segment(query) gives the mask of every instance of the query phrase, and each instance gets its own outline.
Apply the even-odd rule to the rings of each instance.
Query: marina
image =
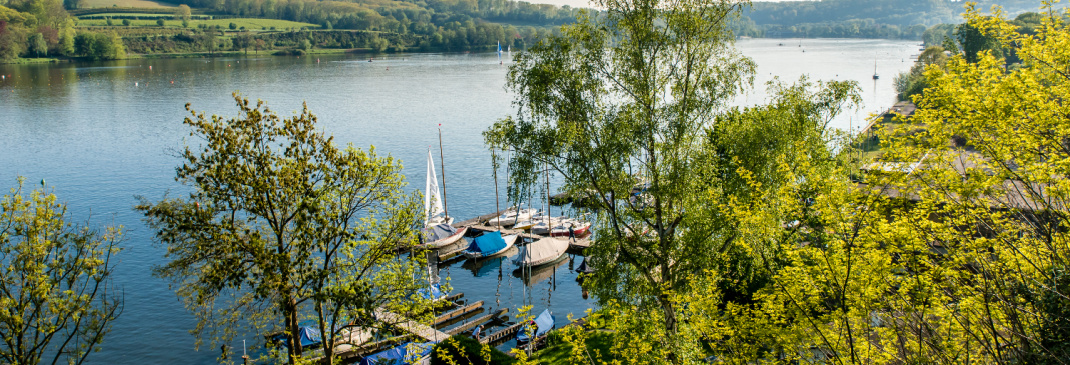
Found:
[[[152,231],[143,225],[143,216],[130,209],[141,198],[184,197],[190,189],[174,181],[175,169],[182,161],[174,154],[188,143],[189,128],[182,124],[187,101],[194,110],[227,117],[237,113],[230,94],[236,90],[254,100],[261,99],[281,116],[293,115],[306,101],[320,128],[338,143],[364,149],[374,146],[377,154],[402,160],[408,191],[424,191],[429,146],[440,174],[445,164],[445,205],[456,226],[471,226],[465,237],[498,228],[485,222],[511,203],[503,197],[496,202],[492,158],[479,134],[495,120],[514,114],[513,95],[503,91],[507,71],[494,54],[398,54],[377,55],[374,63],[353,55],[323,55],[320,62],[308,57],[222,57],[207,63],[202,59],[136,59],[100,62],[30,65],[0,65],[0,74],[9,75],[0,85],[0,119],[6,130],[0,137],[0,170],[10,176],[4,186],[11,187],[16,173],[31,182],[46,180],[60,201],[68,202],[70,216],[89,221],[90,226],[121,225],[125,227],[120,264],[115,267],[115,285],[124,288],[125,310],[92,362],[110,364],[158,363],[217,364],[220,343],[195,350],[196,338],[188,332],[197,324],[167,282],[152,275],[153,268],[165,262],[165,249],[153,243]],[[862,88],[865,108],[830,122],[835,128],[861,127],[868,113],[889,108],[894,102],[892,76],[911,67],[899,60],[917,52],[916,41],[809,39],[806,54],[775,44],[792,40],[755,39],[737,42],[737,48],[757,62],[755,91],[739,97],[738,105],[755,104],[767,98],[763,84],[776,76],[789,83],[805,72],[814,80],[857,80]],[[436,251],[434,274],[473,303],[483,301],[483,312],[469,318],[530,305],[534,314],[548,307],[555,315],[558,327],[565,325],[568,313],[576,317],[597,306],[594,298],[585,298],[577,282],[583,250],[591,245],[590,237],[578,239],[561,259],[525,274],[511,261],[520,252],[517,247],[496,258],[471,260],[458,254],[466,247],[455,244]],[[244,338],[252,349],[261,336],[245,332],[225,346],[241,351]],[[515,348],[514,336],[504,335],[492,342],[501,349]],[[437,127],[441,123],[445,162],[439,160]],[[504,324],[482,330],[490,338],[512,326]],[[874,52],[879,52],[878,68],[884,77],[872,81]],[[538,237],[524,233],[515,245],[522,246]],[[551,192],[557,192],[561,177],[550,175]],[[385,341],[376,350],[386,350],[401,343]],[[506,171],[500,168],[498,182],[504,191]],[[502,235],[520,234],[506,227]],[[544,206],[538,197],[532,206]]]

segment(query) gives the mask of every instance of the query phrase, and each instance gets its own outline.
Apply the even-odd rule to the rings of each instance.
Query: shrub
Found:
[[[483,345],[476,340],[465,335],[455,335],[441,342],[432,349],[431,365],[444,365],[449,363],[446,359],[440,356],[440,351],[445,351],[449,357],[461,363],[470,363],[473,365],[496,364],[506,365],[515,363],[517,360],[509,356],[505,353],[495,348],[491,347],[490,352],[491,357],[490,362],[485,362],[481,355]],[[464,358],[466,361],[459,361]]]

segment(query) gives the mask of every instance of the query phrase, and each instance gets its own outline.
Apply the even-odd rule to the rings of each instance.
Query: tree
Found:
[[[158,19],[157,22],[156,22],[159,27],[164,27],[165,25],[165,20],[163,19]]]
[[[122,59],[126,57],[125,46],[121,37],[114,31],[108,36],[101,35],[101,40],[108,43],[110,45],[105,49],[109,50],[105,54],[104,58],[109,59]]]
[[[181,20],[185,22],[189,21],[191,17],[191,8],[185,4],[181,4],[175,9],[174,20]]]
[[[721,108],[747,84],[755,66],[732,47],[733,34],[726,30],[727,20],[736,16],[744,4],[736,1],[615,2],[599,2],[607,10],[603,16],[582,15],[578,21],[519,55],[510,70],[508,85],[517,95],[518,114],[499,121],[483,134],[491,146],[515,150],[510,162],[511,198],[517,200],[538,183],[544,165],[564,177],[565,189],[574,194],[594,194],[598,243],[589,252],[597,262],[607,263],[586,283],[604,307],[618,315],[638,342],[651,347],[625,357],[639,362],[668,360],[677,363],[697,357],[698,345],[681,325],[684,300],[694,284],[693,278],[710,270],[725,274],[713,282],[750,281],[758,268],[747,262],[734,267],[728,258],[750,249],[737,230],[748,218],[728,213],[733,204],[764,206],[748,184],[753,182],[730,157],[744,158],[739,149],[725,155],[707,151],[703,141],[717,139]],[[828,93],[827,104],[813,103],[813,109],[835,113],[851,93],[851,86],[841,86]],[[775,171],[774,165],[754,167],[753,174]],[[807,147],[827,148],[815,138],[809,138]],[[629,199],[635,186],[641,186],[646,191]],[[737,289],[740,296],[747,294],[745,286]],[[730,189],[716,184],[735,183]],[[824,123],[813,127],[823,133]],[[755,242],[755,250],[766,244]]]
[[[902,219],[894,222],[902,228],[895,240],[920,242],[919,247],[940,247],[942,254],[938,259],[921,260],[916,275],[924,280],[918,291],[931,295],[904,299],[900,307],[924,308],[928,317],[916,316],[911,324],[941,335],[913,340],[932,358],[944,358],[947,346],[977,362],[1004,363],[1065,363],[1070,354],[1065,341],[1070,335],[1065,316],[1070,290],[1064,273],[1070,262],[1067,233],[1069,212],[1065,204],[1070,171],[1062,162],[1070,157],[1064,102],[1070,97],[1070,50],[1065,47],[1070,38],[1064,16],[1045,2],[1044,19],[1035,35],[1021,34],[998,13],[988,18],[969,6],[966,16],[969,26],[1000,48],[1015,49],[1023,65],[1007,70],[1000,54],[966,52],[949,60],[945,68],[930,68],[925,74],[931,85],[917,101],[919,107],[911,123],[925,127],[925,132],[890,140],[889,161],[922,161],[925,166],[908,177],[888,182],[900,191],[910,191],[918,201],[911,215],[927,219]]]
[[[30,36],[28,40],[29,52],[32,52],[35,56],[39,57],[43,54],[47,54],[48,48],[45,38],[41,33],[35,33]]]
[[[122,21],[122,25],[125,26],[129,26],[131,25],[131,21],[128,19],[123,19]]]
[[[67,56],[71,56],[75,54],[75,41],[76,33],[74,29],[74,22],[72,19],[68,19],[60,30],[59,33],[59,40],[58,49],[60,53]]]
[[[154,204],[143,200],[136,208],[144,213],[158,240],[167,246],[168,263],[155,269],[155,275],[174,281],[178,294],[199,320],[194,332],[213,341],[232,338],[241,324],[260,330],[266,326],[280,329],[288,335],[289,362],[294,363],[303,353],[297,336],[301,320],[309,316],[317,323],[327,345],[341,341],[342,322],[375,327],[373,311],[380,307],[423,305],[410,299],[419,279],[422,255],[412,258],[395,252],[415,245],[414,223],[421,219],[418,194],[404,195],[400,162],[351,147],[339,149],[330,137],[314,130],[316,119],[306,108],[293,118],[281,119],[259,102],[253,105],[235,93],[241,116],[229,120],[216,116],[208,118],[186,106],[192,115],[184,120],[203,141],[199,146],[186,146],[176,179],[194,188],[188,199],[166,199]],[[332,358],[334,346],[325,346],[327,358]]]
[[[233,39],[233,44],[236,49],[243,49],[247,55],[248,48],[254,44],[254,40],[252,36],[247,32],[243,32]]]
[[[28,193],[24,191],[23,179],[19,178],[18,186],[0,200],[0,309],[0,338],[0,361],[15,364],[63,363],[80,364],[101,345],[113,322],[123,310],[123,295],[115,289],[111,282],[114,265],[110,260],[120,249],[115,245],[122,237],[120,227],[109,227],[101,231],[70,223],[65,204],[61,203],[43,186]]]

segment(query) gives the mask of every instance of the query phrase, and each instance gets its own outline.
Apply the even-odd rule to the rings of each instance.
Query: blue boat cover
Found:
[[[537,338],[544,335],[554,327],[554,318],[549,310],[550,309],[545,309],[540,315],[533,320],[536,325],[535,337]],[[526,326],[518,332],[517,341],[522,343],[531,341],[528,335],[528,326]]]
[[[311,327],[304,326],[299,328],[299,337],[300,343],[302,347],[307,347],[320,344],[322,340],[321,341],[321,336],[319,331]]]
[[[444,294],[441,290],[439,284],[432,284],[428,287],[417,290],[417,294],[422,298],[432,301],[440,299],[444,297]]]
[[[421,358],[430,354],[432,350],[434,343],[415,343],[409,342],[396,347],[370,355],[362,359],[360,365],[391,365],[412,364]]]
[[[424,231],[424,243],[428,243],[437,241],[451,236],[457,233],[457,229],[446,223],[442,223],[434,226],[426,227]]]
[[[321,336],[319,331],[310,326],[301,326],[298,331],[300,344],[302,348],[318,345],[322,342]],[[287,335],[283,333],[272,336],[272,340],[281,343],[288,348],[289,344],[287,340]]]
[[[466,251],[474,253],[480,253],[484,255],[488,255],[498,252],[506,247],[506,243],[502,237],[500,231],[494,231],[492,232],[487,232],[480,236],[474,238],[466,250]]]

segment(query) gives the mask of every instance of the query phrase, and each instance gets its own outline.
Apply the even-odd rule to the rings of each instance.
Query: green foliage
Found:
[[[187,4],[182,4],[175,8],[174,18],[177,20],[181,20],[187,23],[190,19],[192,14],[192,10]]]
[[[709,339],[708,346],[718,359],[727,362],[755,361],[894,364],[913,363],[1060,363],[1067,358],[1066,291],[1066,225],[1063,201],[1067,192],[1064,167],[1066,137],[1058,104],[1067,98],[1067,49],[1070,33],[1057,17],[1046,17],[1036,36],[1020,34],[1016,25],[971,11],[967,16],[972,26],[1004,47],[1015,46],[1025,63],[1010,71],[992,53],[981,53],[973,64],[960,55],[937,67],[941,52],[933,52],[925,74],[929,87],[915,98],[919,108],[912,119],[897,122],[923,129],[910,135],[882,135],[888,163],[900,163],[900,171],[871,176],[868,185],[858,185],[842,178],[842,172],[805,175],[814,197],[800,213],[798,223],[783,225],[781,235],[743,225],[740,234],[776,239],[776,250],[752,250],[770,276],[767,285],[756,288],[752,302],[733,301],[714,280],[719,273],[708,273],[686,299],[696,335]],[[762,216],[770,209],[748,212]]]
[[[47,48],[48,46],[43,35],[40,33],[33,33],[29,38],[28,42],[29,49],[28,51],[38,57],[44,54],[47,54],[48,49]]]
[[[417,194],[404,194],[400,162],[376,155],[373,148],[366,152],[350,146],[340,150],[329,136],[315,130],[316,118],[305,107],[300,114],[286,119],[279,118],[259,101],[254,104],[236,94],[235,101],[240,110],[239,118],[206,117],[186,106],[192,115],[184,121],[203,142],[185,148],[183,165],[177,169],[177,179],[194,189],[187,199],[167,199],[154,203],[143,200],[137,207],[157,233],[156,238],[167,247],[168,263],[155,269],[155,274],[174,282],[178,294],[199,320],[194,332],[213,341],[226,341],[247,325],[259,331],[277,329],[289,334],[290,363],[303,355],[296,338],[299,322],[309,317],[317,323],[325,343],[336,343],[345,323],[370,328],[380,326],[373,313],[379,307],[398,308],[401,313],[414,311],[421,303],[408,298],[417,286],[422,256],[395,255],[395,250],[415,246],[414,224],[421,214]],[[333,346],[325,346],[327,358],[333,360]]]
[[[107,34],[99,33],[79,32],[74,39],[74,54],[93,59],[121,59],[125,57],[125,48],[121,38],[115,33]]]
[[[505,353],[489,345],[485,345],[474,339],[465,335],[455,335],[435,345],[432,351],[431,365],[488,365],[493,364],[510,365],[517,361]]]
[[[931,85],[918,101],[915,122],[926,125],[926,132],[894,141],[890,160],[915,162],[927,154],[925,169],[916,171],[913,179],[889,182],[897,189],[912,191],[923,201],[910,216],[940,217],[913,224],[913,231],[899,231],[899,236],[927,246],[939,244],[943,257],[919,261],[926,269],[917,273],[925,293],[933,293],[910,304],[924,303],[932,317],[917,318],[914,325],[939,325],[947,335],[940,338],[947,353],[964,353],[979,361],[1003,362],[1058,363],[1069,356],[1061,341],[1066,335],[1061,305],[1053,305],[1052,296],[1066,298],[1063,273],[1069,253],[1065,248],[1065,207],[1059,204],[1066,194],[1065,166],[1057,162],[1065,159],[1066,138],[1059,104],[1069,96],[1066,74],[1070,33],[1062,19],[1054,12],[1045,16],[1035,35],[1020,34],[1017,26],[1001,19],[1001,13],[988,18],[971,9],[967,16],[970,26],[983,37],[994,39],[998,48],[1014,48],[1024,61],[1020,67],[1006,71],[1003,60],[992,52],[967,54],[950,59],[945,69],[931,68],[926,74]],[[938,338],[915,340],[922,346],[931,346]],[[920,350],[921,356],[948,356]]]
[[[510,199],[521,202],[536,184],[544,164],[564,177],[565,188],[572,193],[593,193],[598,241],[587,253],[603,266],[585,282],[608,315],[607,328],[616,333],[612,353],[634,363],[679,363],[705,358],[695,324],[700,314],[692,311],[700,288],[714,288],[718,302],[752,303],[755,290],[768,282],[782,240],[798,240],[798,236],[782,233],[785,222],[800,219],[806,211],[804,201],[824,192],[823,182],[835,173],[829,147],[834,135],[826,129],[828,121],[848,103],[860,99],[852,83],[773,85],[774,101],[768,106],[724,112],[723,105],[748,82],[754,64],[736,53],[723,20],[735,16],[741,4],[727,1],[674,2],[672,7],[641,1],[627,5],[606,2],[607,14],[600,18],[581,17],[577,22],[518,56],[510,70],[508,86],[517,93],[518,116],[499,121],[483,134],[492,147],[515,150],[510,163]],[[649,186],[643,194],[629,199],[631,189],[638,184]]]
[[[924,73],[927,68],[931,66],[938,67],[944,67],[947,61],[947,55],[944,49],[938,46],[930,46],[920,54],[917,61],[910,71],[901,73],[895,77],[893,84],[894,84],[898,100],[911,100],[916,95],[921,94],[924,90],[929,85]]]
[[[24,179],[19,178],[18,186],[0,199],[0,309],[0,361],[11,364],[67,363],[80,364],[101,345],[113,322],[123,310],[122,292],[117,292],[111,282],[114,265],[110,260],[120,249],[115,245],[121,238],[121,227],[109,227],[99,231],[71,223],[65,206],[43,186],[28,192],[24,191]]]

